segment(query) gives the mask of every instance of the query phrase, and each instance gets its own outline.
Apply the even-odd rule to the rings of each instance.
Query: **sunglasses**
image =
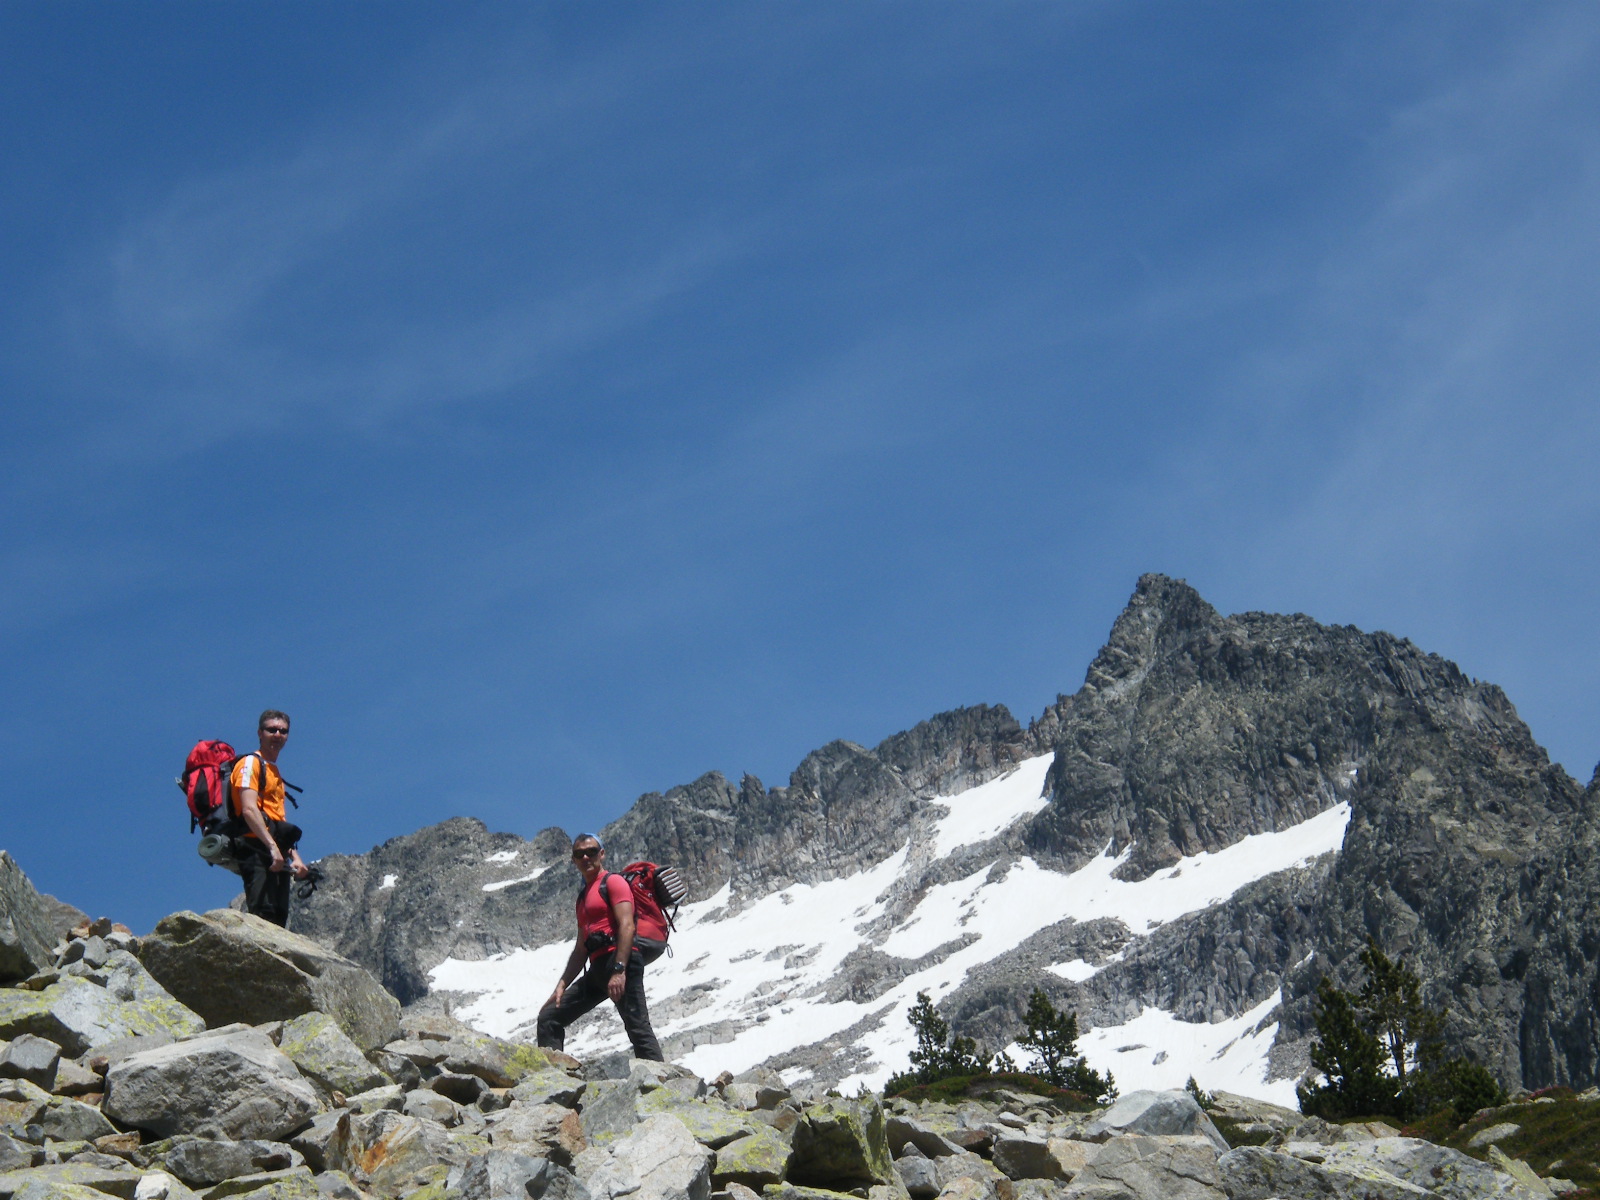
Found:
[[[572,856],[574,860],[581,859],[595,858],[602,852],[600,848],[595,847],[572,851]]]

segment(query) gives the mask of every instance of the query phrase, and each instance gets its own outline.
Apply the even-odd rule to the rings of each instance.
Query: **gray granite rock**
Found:
[[[305,1156],[286,1143],[259,1140],[231,1140],[185,1139],[170,1148],[161,1158],[162,1165],[173,1175],[192,1187],[209,1186],[237,1177],[284,1170],[302,1165]]]
[[[130,1056],[109,1069],[103,1110],[115,1121],[162,1136],[206,1131],[236,1140],[254,1139],[277,1140],[305,1125],[321,1107],[314,1088],[264,1034],[248,1029],[195,1039]]]
[[[398,1030],[399,1004],[367,971],[314,941],[247,914],[222,909],[207,913],[179,912],[162,919],[150,935],[139,940],[139,960],[166,989],[213,1025],[238,1021],[253,1025],[319,1011],[332,1017],[356,1045],[367,1051],[389,1042]]]
[[[6,851],[0,849],[0,984],[22,980],[52,964],[55,939],[48,909],[26,875]]]

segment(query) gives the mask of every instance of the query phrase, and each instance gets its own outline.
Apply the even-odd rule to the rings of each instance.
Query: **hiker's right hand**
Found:
[[[565,988],[565,981],[559,981],[546,1003],[544,1007],[552,1007],[560,1004]]]
[[[284,871],[286,864],[284,859],[280,854],[276,854],[272,858],[269,868],[270,872],[278,873]]]

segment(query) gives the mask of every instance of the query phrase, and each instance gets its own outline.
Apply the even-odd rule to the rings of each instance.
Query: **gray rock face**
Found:
[[[113,978],[125,983],[148,978],[125,968],[120,976],[107,971],[105,985],[77,976],[64,976],[40,991],[0,990],[0,1035],[13,1038],[28,1032],[57,1044],[67,1054],[76,1056],[98,1047],[140,1037],[174,1038],[193,1034],[205,1028],[202,1019],[160,989],[141,986],[112,987]]]
[[[53,1090],[58,1066],[61,1060],[60,1048],[54,1043],[30,1034],[21,1034],[0,1050],[0,1077],[25,1079],[47,1090]]]
[[[1067,1197],[1093,1197],[1104,1200],[1120,1197],[1147,1200],[1240,1200],[1225,1188],[1215,1149],[1202,1137],[1123,1136],[1112,1139],[1093,1156],[1065,1191]],[[1304,1193],[1283,1193],[1298,1196]]]
[[[1121,1097],[1084,1130],[1084,1140],[1103,1141],[1113,1136],[1133,1133],[1151,1135],[1195,1135],[1205,1138],[1217,1153],[1227,1152],[1229,1145],[1192,1096],[1182,1091],[1135,1091]]]
[[[55,939],[48,908],[27,877],[6,851],[0,849],[0,983],[7,983],[26,978],[52,963]]]
[[[1046,807],[1011,830],[941,861],[909,860],[892,892],[899,907],[992,862],[1001,871],[1025,854],[1050,869],[1075,870],[1108,848],[1128,855],[1117,874],[1135,881],[1195,853],[1219,851],[1250,835],[1283,830],[1341,803],[1353,814],[1340,852],[1249,885],[1227,901],[1144,934],[1109,920],[1054,925],[970,972],[939,1006],[958,1031],[994,1047],[1015,1039],[1032,985],[1088,1028],[1124,1022],[1152,1003],[1190,1022],[1236,1016],[1282,990],[1274,1073],[1290,1078],[1304,1068],[1317,980],[1355,981],[1356,955],[1372,933],[1427,980],[1426,1001],[1448,1009],[1447,1040],[1513,1085],[1600,1084],[1600,1030],[1590,999],[1600,984],[1600,949],[1585,931],[1600,923],[1600,789],[1584,789],[1548,761],[1502,692],[1397,637],[1269,614],[1220,615],[1182,581],[1145,575],[1076,693],[1061,697],[1024,730],[1004,709],[982,706],[944,714],[870,748],[838,740],[806,757],[783,788],[713,774],[640,801],[603,832],[614,862],[642,856],[680,865],[699,900],[728,885],[730,913],[792,883],[818,884],[884,861],[927,823],[939,796],[997,777],[1024,758],[1053,753]],[[549,829],[529,844],[460,819],[328,864],[331,881],[292,920],[379,974],[408,1003],[426,996],[428,970],[448,956],[470,959],[570,937],[571,881],[564,834]],[[868,937],[826,985],[827,999],[868,1005],[906,975],[953,952],[956,941],[913,961],[882,952]],[[808,1068],[816,1084],[834,1083],[871,1062],[863,1025],[853,1045],[834,1038],[784,1051],[767,1065]],[[737,1035],[741,1021],[724,1017],[716,1027],[681,1029],[666,1039],[669,1053]],[[1054,978],[1040,969],[1078,957],[1101,968],[1082,983]]]
[[[388,1084],[388,1078],[369,1061],[332,1018],[320,1011],[302,1015],[286,1022],[279,1040],[279,1047],[303,1073],[329,1091],[338,1091],[349,1097]]]
[[[636,1196],[640,1200],[710,1200],[712,1151],[696,1142],[684,1124],[672,1115],[658,1114],[641,1121],[628,1135],[604,1147],[592,1147],[579,1155],[574,1167],[578,1178],[595,1200],[609,1200],[622,1195]]]
[[[233,1140],[278,1140],[304,1126],[321,1107],[313,1088],[269,1039],[253,1029],[211,1035],[130,1056],[108,1070],[103,1111],[115,1121],[164,1137],[206,1130]]]
[[[139,958],[154,978],[213,1026],[239,1021],[250,1025],[293,1018],[312,1011],[329,1014],[358,1047],[368,1051],[387,1043],[398,1033],[399,1005],[364,969],[312,941],[247,914],[221,909],[202,915],[184,911],[164,918],[150,936],[140,939]]]
[[[228,1179],[265,1172],[285,1170],[303,1164],[304,1156],[285,1143],[255,1140],[239,1141],[190,1139],[181,1142],[162,1156],[162,1163],[168,1171],[187,1184],[198,1187],[213,1185]]]

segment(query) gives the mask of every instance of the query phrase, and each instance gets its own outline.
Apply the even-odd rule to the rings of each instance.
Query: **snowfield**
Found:
[[[1339,849],[1349,818],[1349,805],[1339,804],[1288,830],[1249,837],[1215,854],[1198,854],[1136,883],[1111,877],[1127,856],[1104,855],[1071,874],[1055,872],[1024,856],[990,879],[1001,852],[961,879],[928,888],[909,912],[888,912],[888,895],[913,858],[921,865],[988,841],[1045,806],[1043,787],[1051,755],[1028,760],[1007,776],[933,803],[945,810],[889,858],[851,877],[783,889],[729,914],[729,889],[679,911],[671,955],[655,962],[646,976],[657,1035],[687,1034],[696,1044],[677,1060],[707,1079],[724,1070],[739,1072],[795,1047],[834,1038],[855,1071],[837,1086],[846,1095],[860,1085],[876,1088],[906,1064],[915,1039],[904,1013],[922,990],[937,1001],[962,984],[968,973],[1056,922],[1114,917],[1139,937],[1165,923],[1222,902],[1249,883]],[[1112,1069],[1121,1089],[1181,1086],[1191,1074],[1202,1085],[1292,1104],[1292,1084],[1266,1082],[1266,1056],[1277,1027],[1266,1019],[1279,1002],[1275,999],[1217,1024],[1188,1024],[1152,1008],[1125,1026],[1084,1031],[1078,1046],[1096,1069]],[[537,1012],[551,992],[573,943],[566,941],[473,961],[449,959],[430,972],[433,990],[460,993],[455,1015],[489,1034],[531,1036]],[[866,949],[912,961],[944,947],[945,956],[864,1004],[828,990],[850,955]],[[626,1048],[619,1021],[603,1006],[571,1031],[567,1049],[581,1057]],[[1050,968],[1067,979],[1084,980],[1106,965],[1074,960]],[[885,916],[887,928],[870,936],[866,929]]]

